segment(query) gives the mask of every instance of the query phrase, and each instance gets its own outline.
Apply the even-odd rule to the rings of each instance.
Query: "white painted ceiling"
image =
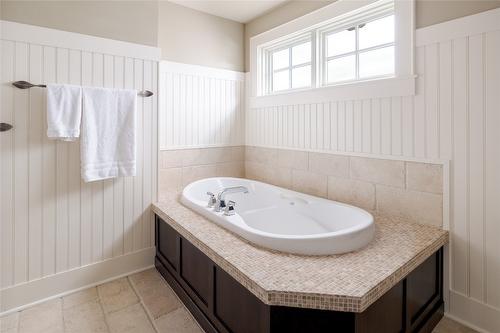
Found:
[[[261,15],[266,13],[287,1],[288,0],[168,0],[174,3],[200,11],[242,23],[246,23]]]

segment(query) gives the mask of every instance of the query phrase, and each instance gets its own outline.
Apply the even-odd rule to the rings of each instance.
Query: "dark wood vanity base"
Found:
[[[206,332],[262,333],[287,332],[317,332],[362,333],[431,332],[443,315],[443,248],[439,249],[405,278],[397,284],[362,313],[345,312],[267,305],[260,300],[160,218],[156,215],[156,253],[155,266]]]

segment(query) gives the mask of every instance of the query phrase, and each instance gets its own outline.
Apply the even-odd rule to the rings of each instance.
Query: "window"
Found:
[[[345,28],[338,29],[322,32],[322,43],[324,47],[323,69],[322,74],[323,84],[332,84],[377,77],[392,76],[395,72],[394,63],[395,59],[394,36],[394,15],[392,14],[383,17],[379,17],[370,21],[362,20],[361,22]]]
[[[353,2],[344,2],[344,13],[332,7],[324,11],[341,12],[332,19],[312,24],[311,18],[304,19],[304,24],[309,21],[309,27],[279,38],[276,31],[268,33],[275,39],[256,46],[254,50],[257,54],[258,66],[257,95],[266,95],[307,88],[316,88],[379,78],[395,77],[405,72],[410,76],[413,70],[411,53],[402,48],[411,47],[411,38],[407,41],[400,38],[408,33],[402,33],[404,27],[406,31],[413,32],[405,26],[413,27],[411,22],[398,28],[395,23],[397,15],[401,15],[397,22],[401,22],[412,13],[411,5],[407,5],[405,1],[397,2],[393,0],[380,0],[363,7]],[[327,17],[327,14],[317,12],[318,17]],[[398,59],[398,54],[409,59]],[[293,22],[290,26],[302,24]],[[347,7],[353,8],[350,12]]]
[[[267,74],[268,82],[267,91],[271,93],[287,90],[311,87],[312,77],[312,45],[311,34],[296,40],[288,41],[284,44],[280,44],[276,47],[267,50],[266,55],[269,73]]]

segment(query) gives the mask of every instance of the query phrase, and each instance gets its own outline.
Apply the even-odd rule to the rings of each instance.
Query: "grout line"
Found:
[[[104,322],[109,333],[110,332],[111,332],[110,326],[108,322],[108,313],[106,313],[103,306],[102,307],[101,299],[99,295],[99,292],[97,286],[92,288],[96,288],[97,299],[97,303],[98,303],[101,310],[103,314]],[[91,289],[90,287],[89,289]]]
[[[139,302],[144,310],[148,318],[148,319],[152,325],[153,329],[157,332],[159,332],[159,331],[155,323],[155,321],[152,315],[149,310],[145,304],[143,299],[132,280],[130,279],[130,275],[126,277],[132,289],[136,295],[139,300]]]

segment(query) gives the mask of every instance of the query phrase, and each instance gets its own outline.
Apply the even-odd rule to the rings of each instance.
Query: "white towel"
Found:
[[[80,129],[82,105],[82,90],[80,86],[67,85],[61,84],[47,84],[47,135],[49,138],[58,139],[65,141],[72,141],[77,139],[80,134]]]
[[[83,108],[81,138],[81,168],[82,178],[87,182],[122,176],[136,176],[136,148],[135,115],[137,91],[99,88],[83,87]]]

